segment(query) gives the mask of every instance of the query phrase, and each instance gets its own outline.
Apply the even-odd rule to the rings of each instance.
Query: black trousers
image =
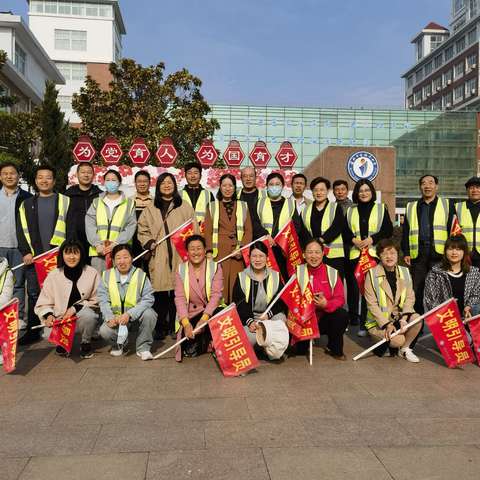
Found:
[[[411,261],[411,266],[410,270],[413,282],[413,286],[415,294],[415,311],[420,314],[424,314],[423,301],[426,277],[433,265],[439,262],[439,258],[434,258],[428,253],[420,251],[418,257]]]
[[[353,260],[349,260],[346,273],[347,291],[347,301],[349,310],[350,320],[358,319],[360,324],[360,329],[364,329],[367,312],[367,305],[364,297],[360,295],[358,284],[354,275],[354,272],[358,262],[359,258]]]
[[[154,296],[155,300],[154,305],[154,309],[158,316],[157,322],[155,328],[156,333],[159,335],[165,335],[174,333],[175,329],[176,306],[174,300],[174,290],[168,291],[154,292]]]
[[[201,332],[195,335],[195,338],[187,340],[182,344],[182,351],[185,356],[194,357],[206,353],[208,348],[209,343],[211,340],[211,335],[209,327],[205,326]],[[203,314],[203,312],[190,319],[190,322],[194,330]]]
[[[325,313],[319,320],[319,329],[321,335],[327,335],[328,338],[327,347],[334,355],[339,356],[343,354],[343,347],[344,341],[343,336],[349,321],[349,315],[343,308],[339,308],[331,313]]]

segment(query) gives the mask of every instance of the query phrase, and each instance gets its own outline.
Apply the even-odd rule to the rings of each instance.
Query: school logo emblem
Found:
[[[362,179],[366,179],[373,181],[376,177],[378,175],[379,167],[378,161],[374,155],[368,152],[360,151],[351,155],[347,162],[347,171],[349,175],[354,181],[358,181]]]

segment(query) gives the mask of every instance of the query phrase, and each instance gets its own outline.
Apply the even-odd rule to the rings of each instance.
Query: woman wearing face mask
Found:
[[[176,180],[172,174],[165,172],[160,175],[157,180],[154,200],[153,204],[146,206],[139,218],[137,237],[143,248],[152,252],[149,262],[149,270],[152,286],[155,292],[155,301],[154,308],[158,315],[155,331],[155,339],[163,339],[168,334],[175,336],[175,324],[176,310],[174,298],[175,274],[178,270],[179,265],[182,261],[170,238],[156,245],[156,241],[169,234],[189,220],[194,220],[194,231],[198,230],[193,208],[187,202],[183,201],[178,191]]]
[[[367,311],[365,297],[361,298],[361,307],[359,312],[359,298],[360,294],[356,280],[354,276],[354,271],[363,249],[368,249],[370,255],[376,257],[375,245],[382,239],[391,237],[393,233],[393,227],[388,210],[385,204],[376,202],[376,192],[372,183],[366,179],[361,179],[356,184],[353,191],[352,200],[356,205],[348,208],[346,216],[347,220],[344,232],[344,240],[349,247],[349,262],[347,275],[348,301],[351,325],[361,324],[357,335],[361,337],[367,336],[365,325]]]
[[[223,174],[220,179],[216,200],[210,203],[205,220],[205,237],[208,257],[218,261],[236,251],[236,255],[222,262],[222,266],[224,281],[223,297],[227,305],[231,302],[233,287],[238,273],[244,269],[244,263],[239,247],[252,242],[252,225],[247,203],[237,199],[236,188],[236,178],[230,174]]]
[[[276,302],[268,314],[264,314],[270,303],[277,295],[283,287],[279,274],[267,267],[268,250],[263,242],[256,242],[250,248],[250,266],[238,274],[233,293],[233,301],[237,306],[237,310],[251,345],[263,348],[269,359],[274,360],[280,359],[287,348],[289,343],[289,333],[286,324],[286,307],[280,299]]]
[[[93,201],[87,212],[85,219],[86,234],[90,245],[89,255],[92,259],[91,264],[101,274],[106,268],[106,259],[110,259],[111,253],[115,245],[120,244],[130,243],[135,232],[137,224],[135,213],[135,204],[133,200],[126,197],[124,193],[119,190],[122,180],[120,174],[115,170],[108,170],[104,176],[104,185],[106,191]]]
[[[283,177],[280,173],[274,172],[268,175],[267,180],[267,197],[259,198],[258,207],[258,213],[262,228],[261,235],[267,235],[277,262],[279,266],[284,281],[288,281],[288,275],[286,263],[286,258],[281,248],[275,244],[274,238],[283,227],[291,220],[293,220],[294,226],[301,243],[302,243],[306,236],[302,221],[297,211],[295,201],[293,197],[285,198],[282,194],[285,182]]]
[[[322,177],[317,177],[309,184],[314,198],[314,202],[306,207],[302,214],[303,223],[311,238],[318,238],[325,246],[325,251],[324,262],[337,270],[343,278],[345,274],[345,270],[344,247],[342,238],[342,234],[345,226],[345,218],[341,206],[334,202],[329,202],[328,195],[331,185],[329,180]]]

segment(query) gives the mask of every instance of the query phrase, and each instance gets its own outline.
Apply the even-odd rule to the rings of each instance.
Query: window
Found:
[[[438,48],[443,42],[445,38],[445,36],[441,35],[431,35],[430,39],[431,43],[431,51],[432,51]]]
[[[454,78],[455,80],[463,76],[465,71],[465,65],[464,61],[461,62],[455,65],[454,70]]]
[[[98,5],[93,4],[89,4],[87,3],[85,7],[85,12],[86,16],[98,16]]]
[[[463,37],[457,41],[456,44],[456,52],[459,53],[464,50],[466,45],[465,42],[465,37]]]
[[[465,89],[465,94],[466,98],[476,95],[477,91],[477,78],[473,78],[466,82]]]
[[[9,96],[10,94],[9,88],[0,82],[0,97]],[[0,104],[0,111],[9,111],[9,107],[7,106],[1,106]]]
[[[457,103],[463,100],[464,92],[464,84],[462,84],[454,89],[454,95],[453,93],[454,102]]]
[[[72,110],[72,97],[70,96],[63,96],[59,95],[57,98],[58,103],[61,109],[61,110],[65,111],[66,110]]]
[[[419,39],[416,44],[417,54],[417,61],[421,59],[423,56],[423,38]]]
[[[414,104],[417,105],[421,103],[422,101],[422,92],[421,90],[417,90],[414,94]]]
[[[30,12],[35,13],[43,13],[44,11],[44,7],[43,0],[31,0],[30,5]]]
[[[54,1],[45,1],[44,4],[44,12],[46,13],[53,14],[57,14],[58,10],[57,9],[57,2],[56,0]]]
[[[432,62],[430,62],[426,64],[424,68],[425,70],[425,77],[432,73],[433,66]]]
[[[441,67],[443,63],[443,59],[441,54],[435,57],[434,62],[435,69],[437,69]]]
[[[476,16],[477,14],[477,0],[470,0],[470,18],[472,18]]]
[[[448,85],[450,85],[453,79],[453,71],[454,70],[450,69],[443,74],[443,86],[445,87]]]
[[[86,2],[81,2],[65,0],[30,0],[30,12],[35,13],[42,13],[56,15],[69,15],[76,16],[99,17],[105,17],[109,18],[113,17],[113,8],[111,4],[107,5],[94,0]]]
[[[416,83],[419,83],[423,78],[423,70],[421,67],[416,73]]]
[[[465,0],[454,0],[454,15],[458,14],[465,6]]]
[[[55,49],[60,50],[86,51],[87,47],[87,31],[67,30],[63,30],[55,29]]]
[[[26,54],[24,50],[16,43],[15,46],[15,60],[14,64],[17,70],[24,75],[25,75],[26,67]]]
[[[411,88],[413,86],[414,80],[414,76],[412,75],[408,77],[407,82],[407,88]]]
[[[472,45],[476,41],[477,37],[476,33],[476,29],[474,29],[469,32],[468,31],[467,37],[468,45]]]
[[[442,80],[441,76],[436,78],[433,81],[433,92],[434,94],[442,89]]]
[[[80,63],[75,63],[59,62],[55,64],[60,71],[66,80],[80,81],[84,81],[87,74],[86,64]]]
[[[453,58],[454,54],[454,49],[453,45],[449,47],[445,50],[445,60],[446,62]]]
[[[72,11],[72,7],[70,3],[64,2],[59,2],[58,7],[58,13],[64,15],[71,15]]]
[[[468,56],[466,60],[467,66],[468,71],[469,71],[477,66],[477,54],[472,54]]]
[[[443,107],[446,108],[451,108],[453,101],[453,94],[452,92],[448,92],[448,93],[444,95],[443,100]]]
[[[442,99],[440,98],[432,102],[432,110],[438,111],[442,109]]]
[[[423,87],[423,98],[426,98],[431,96],[432,92],[432,87],[431,82]]]

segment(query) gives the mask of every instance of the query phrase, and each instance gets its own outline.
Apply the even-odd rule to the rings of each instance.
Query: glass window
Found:
[[[475,95],[477,90],[477,79],[475,78],[473,78],[468,81],[467,82],[465,86],[465,93],[466,97],[469,97]]]
[[[477,67],[477,54],[472,54],[468,56],[466,60],[467,64],[467,68],[470,70]]]
[[[454,66],[454,79],[457,79],[464,75],[465,68],[465,64],[464,61],[462,61]]]
[[[85,6],[86,5],[73,3],[72,6],[72,15],[80,16],[84,16],[85,14]]]
[[[66,96],[58,95],[57,100],[60,107],[62,111],[68,110],[72,110],[72,97],[70,96]]]
[[[99,16],[104,17],[112,17],[113,15],[112,5],[99,5]]]
[[[436,78],[433,81],[433,93],[439,92],[441,90],[442,86],[442,80],[441,76]]]
[[[476,34],[476,29],[474,29],[469,32],[468,31],[467,37],[468,41],[468,45],[473,45],[471,44],[475,43],[477,35]]]
[[[465,6],[465,0],[454,0],[454,15],[455,15],[461,11]]]
[[[98,16],[98,5],[87,3],[85,7],[86,9],[86,16]]]
[[[57,2],[56,0],[54,1],[45,1],[44,8],[45,13],[56,14],[57,14]]]
[[[44,4],[43,0],[31,0],[30,5],[30,11],[34,13],[43,13],[44,11]]]
[[[448,92],[448,93],[444,95],[443,100],[443,107],[445,108],[449,108],[452,106],[453,100],[453,94],[452,92]]]
[[[62,50],[85,51],[87,47],[87,31],[67,30],[63,30],[55,29],[55,49]]]
[[[407,82],[407,87],[410,88],[413,86],[414,80],[414,76],[412,75],[408,77]]]
[[[423,97],[426,98],[431,96],[432,92],[432,87],[431,82],[423,87]]]
[[[438,55],[437,55],[434,60],[435,69],[437,69],[441,67],[443,63],[443,61],[442,54]]]
[[[464,85],[462,84],[454,89],[454,101],[457,102],[463,100],[464,90]]]
[[[456,44],[456,52],[459,53],[465,49],[465,37],[463,37],[457,41]]]
[[[58,62],[56,64],[58,68],[66,80],[75,80],[84,81],[87,74],[86,64],[80,63]]]
[[[443,42],[446,37],[443,35],[431,35],[430,39],[431,45],[431,51],[432,51],[438,48]]]
[[[433,66],[432,62],[430,62],[424,65],[426,66],[424,67],[425,71],[425,76],[427,76],[432,72]]]
[[[415,105],[418,105],[422,100],[422,90],[417,90],[414,94],[414,101]]]
[[[25,75],[26,65],[26,54],[24,50],[16,43],[15,46],[15,60],[14,64],[18,71]]]
[[[440,98],[432,102],[432,110],[433,110],[437,111],[442,109],[442,99]]]
[[[472,18],[476,16],[477,14],[477,0],[470,0],[470,18]]]
[[[416,44],[417,48],[417,61],[421,59],[423,56],[423,38],[419,39]]]
[[[86,40],[86,36],[87,32],[85,31],[71,31],[71,50],[80,51],[85,51],[87,48]]]
[[[443,85],[444,87],[451,84],[451,83],[453,79],[453,71],[454,70],[450,69],[444,73],[443,76]]]
[[[420,82],[423,78],[423,70],[421,67],[416,73],[416,83]]]
[[[445,50],[445,61],[447,61],[453,58],[454,54],[454,47],[453,45],[449,47]]]
[[[58,13],[61,14],[67,15],[71,15],[72,11],[72,7],[70,2],[61,1],[58,5]]]

